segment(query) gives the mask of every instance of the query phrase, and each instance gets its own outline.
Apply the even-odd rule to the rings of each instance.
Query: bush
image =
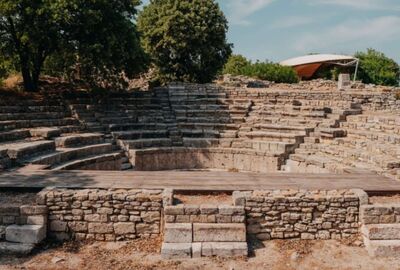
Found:
[[[157,68],[160,81],[164,83],[171,81],[180,81],[202,83],[206,83],[212,81],[221,70],[231,54],[231,44],[227,44],[226,34],[228,27],[228,23],[218,4],[213,0],[151,0],[149,5],[145,7],[139,15],[138,22],[138,28],[142,35],[142,43],[145,50],[150,56],[152,61]]]
[[[276,63],[266,62],[257,62],[253,64],[251,63],[242,67],[237,75],[244,75],[249,77],[256,78],[262,80],[272,81],[278,83],[298,83],[299,79],[296,72],[292,67],[282,66]]]
[[[242,74],[242,68],[243,70],[246,66],[251,65],[251,61],[250,61],[243,56],[241,55],[231,55],[224,67],[223,72],[223,74],[240,75]]]
[[[368,49],[367,52],[358,52],[354,55],[360,60],[360,63],[358,77],[360,79],[365,83],[370,83],[378,85],[395,86],[399,85],[400,67],[394,60],[387,57],[384,54],[373,49]]]

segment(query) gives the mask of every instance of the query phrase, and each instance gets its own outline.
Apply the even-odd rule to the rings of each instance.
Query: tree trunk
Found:
[[[37,92],[37,82],[35,83],[30,73],[29,68],[25,67],[22,67],[22,73],[23,79],[24,89],[29,92]]]

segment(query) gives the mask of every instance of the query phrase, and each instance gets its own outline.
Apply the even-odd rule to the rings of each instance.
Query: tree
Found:
[[[150,56],[158,71],[160,80],[164,82],[180,80],[178,81],[205,83],[210,82],[223,67],[231,53],[231,49],[232,45],[227,43],[226,34],[228,27],[227,21],[218,4],[211,0],[151,0],[149,5],[139,14],[138,23],[138,28],[142,35],[142,44],[145,50]]]
[[[44,0],[37,0],[33,1],[27,0],[2,0],[0,3],[0,48],[2,53],[13,62],[17,70],[21,71],[24,82],[24,88],[28,91],[36,91],[40,73],[43,63],[47,56],[55,50],[57,41],[59,36],[58,26],[52,23],[52,17],[49,5],[46,5]]]
[[[251,65],[251,61],[250,61],[243,56],[241,55],[231,55],[228,60],[224,67],[223,72],[223,74],[240,75],[242,74],[242,71],[246,66]]]
[[[400,69],[399,65],[394,60],[389,58],[382,53],[377,51],[373,49],[368,49],[367,52],[358,52],[354,55],[360,60],[360,63],[358,77],[365,83],[371,83],[379,85],[396,86],[399,84]]]
[[[62,4],[55,8],[55,17],[65,33],[61,41],[62,48],[56,55],[52,55],[48,62],[53,64],[53,67],[58,67],[63,73],[74,71],[76,76],[95,85],[102,85],[123,82],[125,77],[131,78],[146,69],[147,65],[147,58],[140,44],[140,39],[134,21],[136,19],[137,7],[141,0],[57,0]]]
[[[73,63],[74,68],[78,67],[84,78],[98,82],[103,79],[112,79],[120,76],[123,72],[126,76],[130,77],[144,69],[146,57],[139,44],[139,38],[134,22],[139,0],[23,0],[2,0],[0,4],[0,50],[11,59],[23,76],[25,89],[29,91],[36,91],[38,87],[39,76],[47,59],[52,58],[58,58],[58,61],[49,61],[53,63]]]

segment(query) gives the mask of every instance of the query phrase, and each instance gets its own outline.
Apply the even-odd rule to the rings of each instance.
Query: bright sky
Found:
[[[310,53],[327,53],[352,54],[359,50],[365,50],[371,47],[383,52],[400,63],[400,0],[217,0],[229,21],[229,30],[228,37],[230,42],[234,44],[234,51],[252,59],[279,61]]]

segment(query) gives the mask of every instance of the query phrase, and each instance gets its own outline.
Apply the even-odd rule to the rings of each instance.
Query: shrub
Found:
[[[276,63],[268,62],[258,62],[246,66],[241,70],[242,75],[245,75],[250,77],[259,78],[257,79],[272,81],[278,83],[297,83],[299,80],[296,72],[292,67],[282,66]]]
[[[242,68],[243,70],[246,66],[251,65],[251,61],[250,61],[243,56],[241,55],[231,55],[224,67],[223,72],[223,74],[240,75],[242,74]]]
[[[160,81],[164,83],[171,81],[181,81],[203,83],[211,82],[221,70],[231,54],[231,44],[227,44],[226,34],[228,27],[228,23],[218,4],[213,0],[151,0],[149,5],[145,7],[139,15],[138,22],[138,28],[142,35],[142,44],[145,50],[150,56],[152,61],[157,68]]]
[[[358,52],[354,55],[360,60],[360,63],[358,77],[360,79],[365,83],[371,83],[379,85],[396,86],[399,84],[400,68],[398,64],[394,60],[387,57],[384,54],[373,49],[368,49],[367,52]]]

